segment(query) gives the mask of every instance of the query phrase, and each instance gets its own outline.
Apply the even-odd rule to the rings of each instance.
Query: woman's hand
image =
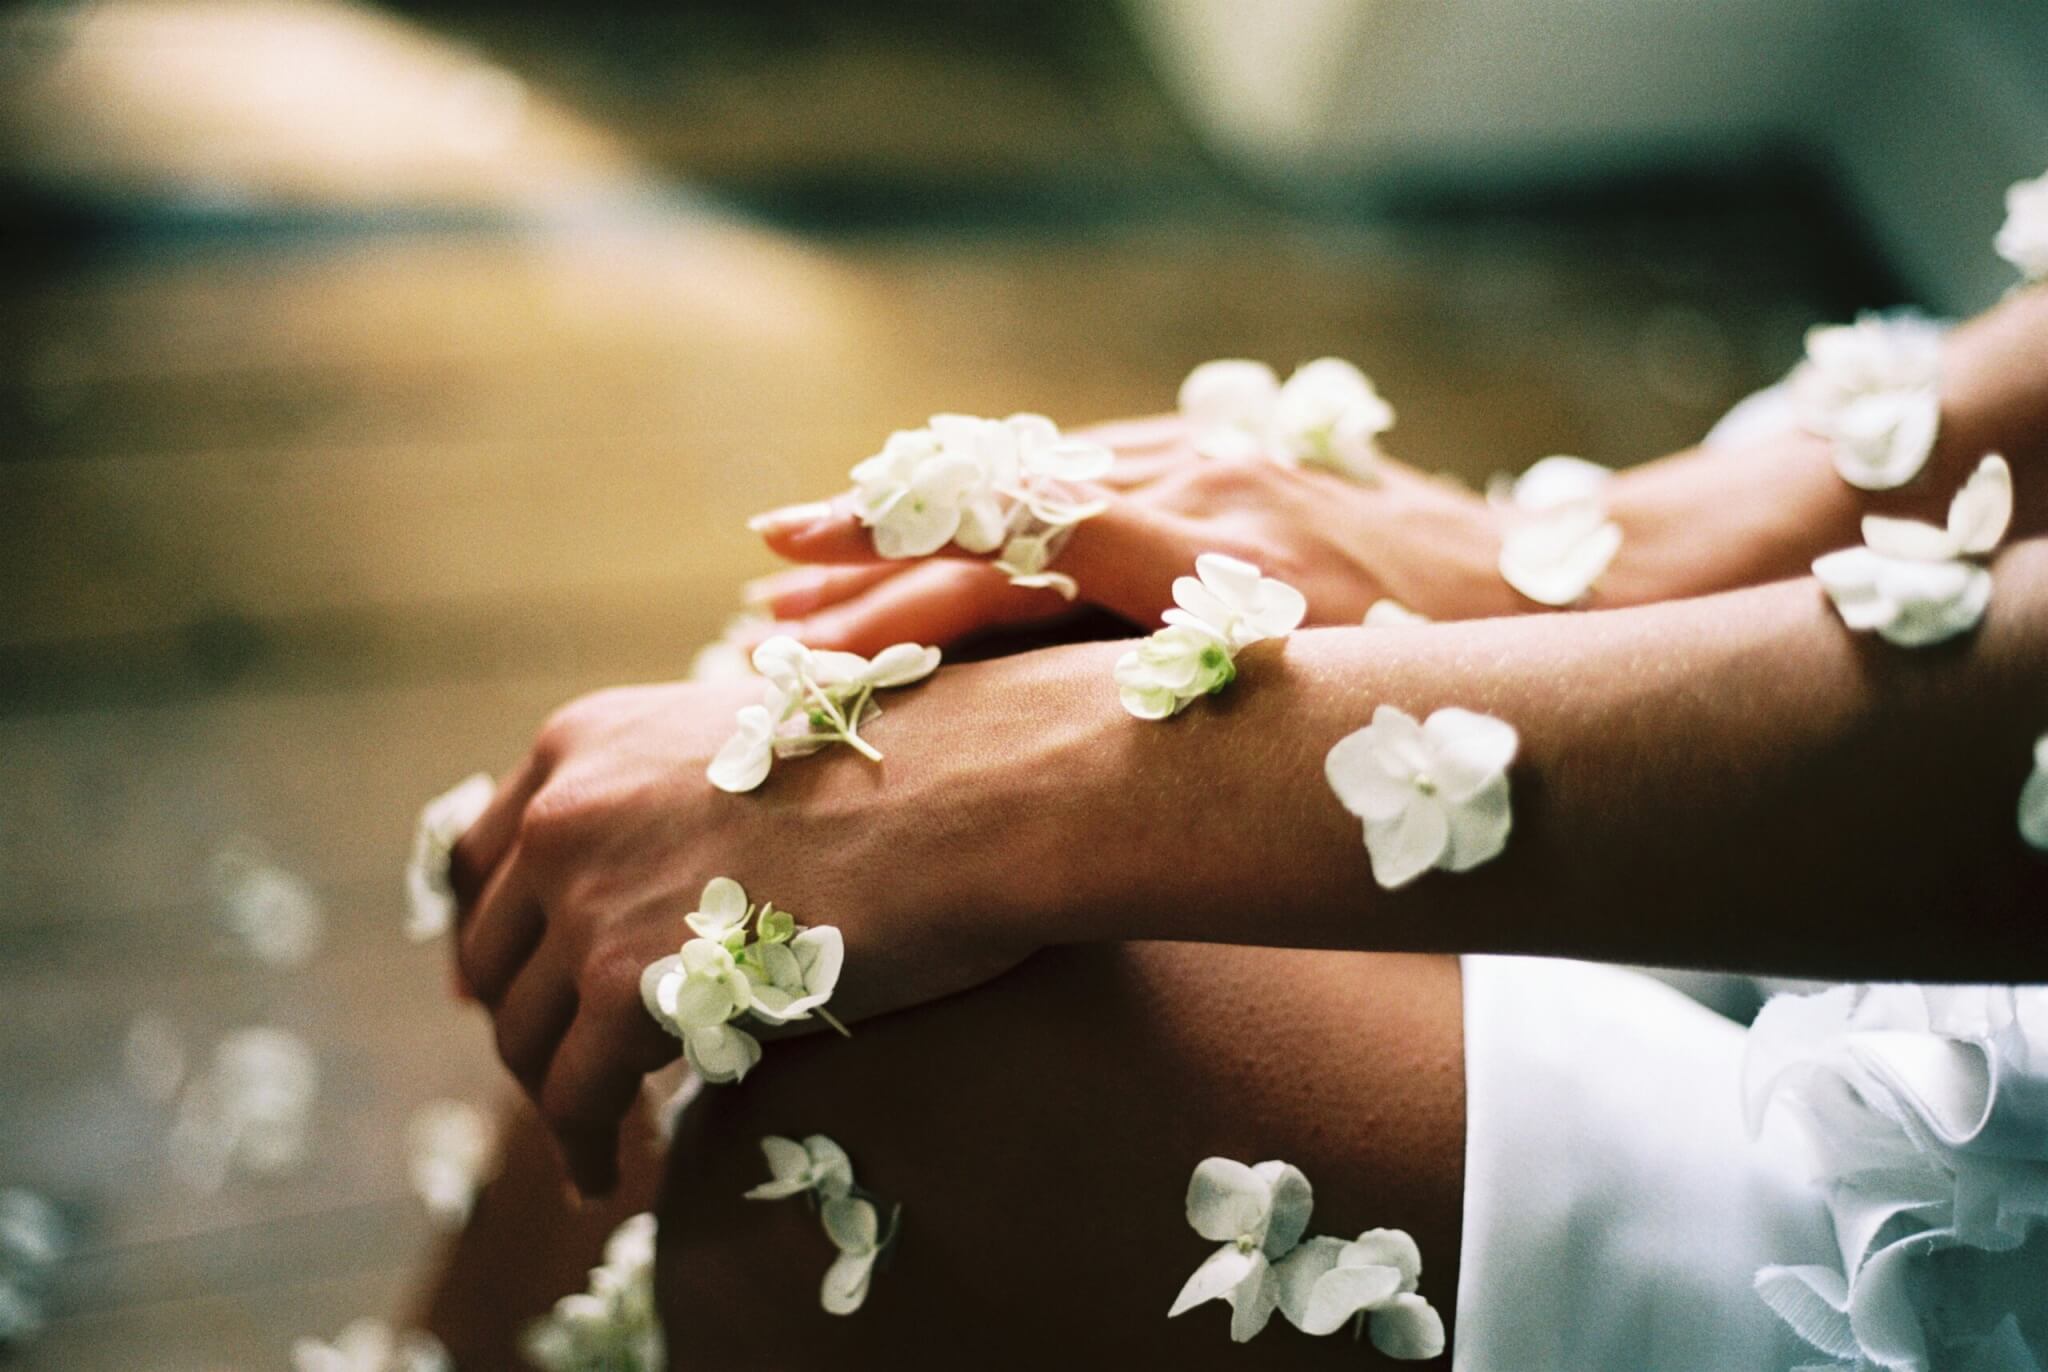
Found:
[[[1005,791],[1032,799],[1039,779],[1069,774],[1081,718],[1114,710],[1113,692],[1100,691],[1102,709],[1054,711],[999,739],[983,689],[1023,707],[1057,684],[1046,662],[953,668],[914,689],[891,694],[886,713],[862,731],[887,757],[875,765],[842,748],[783,762],[760,790],[736,796],[711,787],[705,766],[733,730],[734,710],[757,699],[759,686],[657,685],[602,691],[560,709],[454,853],[454,877],[465,902],[456,948],[462,978],[493,1015],[498,1050],[560,1141],[578,1186],[593,1194],[613,1185],[618,1126],[645,1075],[675,1057],[678,1045],[646,1014],[638,989],[642,970],[690,937],[683,920],[709,878],[727,875],[806,924],[834,924],[845,939],[845,971],[830,1008],[848,1021],[963,990],[1002,972],[1034,950],[1009,913],[1043,897],[1028,830]]]
[[[1356,624],[1374,601],[1387,596],[1436,619],[1473,618],[1534,608],[1504,585],[1497,572],[1498,514],[1473,492],[1384,461],[1379,482],[1367,485],[1322,470],[1286,467],[1268,461],[1203,459],[1195,454],[1178,419],[1168,416],[1080,432],[1117,452],[1117,467],[1098,492],[1110,508],[1077,527],[1053,565],[1078,580],[1081,602],[1108,610],[1142,631],[1156,626],[1175,577],[1190,574],[1197,554],[1217,550],[1244,559],[1304,591],[1311,624]],[[1052,590],[1013,587],[1001,572],[963,553],[905,562],[878,561],[869,533],[843,504],[791,507],[755,520],[771,550],[804,566],[756,582],[753,599],[782,623],[777,628],[811,645],[868,653],[904,640],[944,645],[976,631],[1027,626],[1058,618],[1073,608]]]

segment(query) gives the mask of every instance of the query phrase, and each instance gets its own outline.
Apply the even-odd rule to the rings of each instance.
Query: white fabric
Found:
[[[1453,1336],[1456,1372],[1697,1372],[1709,1369],[1778,1372],[1825,1360],[1793,1335],[1753,1290],[1756,1271],[1771,1264],[1837,1263],[1840,1255],[1823,1196],[1807,1181],[1796,1141],[1777,1120],[1752,1144],[1741,1111],[1744,1030],[1656,981],[1618,969],[1542,959],[1470,957],[1463,959],[1467,1128],[1462,1259]]]

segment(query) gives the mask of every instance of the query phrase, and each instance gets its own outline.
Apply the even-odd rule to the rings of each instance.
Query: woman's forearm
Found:
[[[1636,610],[1400,629],[1314,631],[1245,652],[1236,684],[1163,725],[1124,717],[1107,680],[1114,644],[1017,658],[1010,686],[1027,752],[994,747],[980,763],[997,782],[1029,776],[1008,804],[1002,881],[1043,941],[1144,938],[1287,945],[1534,953],[1849,977],[2048,980],[2048,866],[2017,837],[2014,811],[2036,736],[2048,728],[2048,541],[2031,541],[1999,557],[1991,611],[1977,634],[1944,648],[1910,651],[1848,632],[1810,579]],[[1359,827],[1323,780],[1324,754],[1385,702],[1419,717],[1453,704],[1501,717],[1521,733],[1511,773],[1514,832],[1500,857],[1462,875],[1433,871],[1399,892],[1376,887]]]

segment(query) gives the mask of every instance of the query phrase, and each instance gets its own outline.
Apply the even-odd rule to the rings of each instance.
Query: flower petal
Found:
[[[1991,573],[1980,567],[1961,563],[1895,564],[1887,570],[1886,587],[1898,603],[1898,611],[1891,621],[1878,627],[1878,634],[1893,644],[1906,647],[1930,646],[1975,629],[1988,606],[1992,588]],[[1913,585],[1905,585],[1904,573],[1909,570],[1917,575]]]
[[[858,1311],[866,1299],[877,1254],[870,1251],[862,1253],[842,1253],[829,1267],[821,1283],[821,1306],[828,1314],[849,1315]]]
[[[1368,627],[1382,627],[1424,624],[1431,622],[1429,617],[1413,610],[1392,598],[1381,598],[1373,603],[1366,611],[1361,623]]]
[[[707,1082],[722,1084],[739,1080],[758,1063],[761,1053],[759,1042],[743,1030],[726,1024],[688,1031],[684,1035],[685,1055],[692,1067]]]
[[[1291,1164],[1272,1159],[1256,1165],[1252,1170],[1270,1190],[1267,1225],[1262,1247],[1269,1257],[1278,1258],[1295,1248],[1305,1231],[1313,1209],[1313,1189],[1304,1174]]]
[[[1364,837],[1376,882],[1389,891],[1406,885],[1436,865],[1448,849],[1450,834],[1449,820],[1443,805],[1433,797],[1417,795],[1398,817],[1385,822],[1365,821]]]
[[[1383,745],[1374,725],[1350,733],[1333,746],[1325,758],[1325,777],[1347,811],[1369,822],[1387,823],[1397,818],[1418,794],[1411,782],[1392,773],[1383,760]]]
[[[1422,727],[1433,756],[1433,776],[1446,802],[1456,805],[1497,780],[1513,761],[1520,743],[1515,728],[1494,717],[1455,706],[1434,710]]]
[[[1612,469],[1576,456],[1556,455],[1539,459],[1511,483],[1508,498],[1513,505],[1525,511],[1544,511],[1567,504],[1600,499],[1613,476]]]
[[[1453,873],[1467,871],[1496,857],[1504,850],[1512,825],[1509,781],[1503,776],[1499,776],[1464,801],[1446,807],[1450,835],[1440,866]]]
[[[879,688],[893,688],[911,684],[928,676],[938,668],[942,659],[940,648],[908,643],[899,643],[886,648],[874,658],[862,676],[865,682]]]
[[[1419,1295],[1404,1292],[1373,1313],[1370,1322],[1370,1339],[1375,1348],[1389,1357],[1399,1360],[1430,1360],[1442,1356],[1446,1343],[1444,1327],[1440,1314]]]
[[[773,722],[766,707],[755,705],[741,708],[736,715],[737,730],[719,750],[707,768],[707,776],[714,786],[730,793],[743,793],[756,788],[766,779],[772,764],[773,750],[771,741]]]
[[[1228,1293],[1227,1298],[1232,1308],[1231,1337],[1234,1342],[1247,1342],[1263,1330],[1278,1304],[1278,1287],[1272,1276],[1267,1258],[1261,1253],[1250,1254],[1252,1268],[1247,1277]]]
[[[2019,831],[2024,841],[2037,850],[2048,852],[2048,734],[2037,744],[2035,766],[2022,788],[2018,816]]]
[[[853,1185],[853,1174],[850,1159],[841,1146],[827,1136],[814,1134],[803,1140],[810,1162],[810,1167],[821,1200],[836,1200],[847,1195]]]
[[[1221,359],[1200,364],[1189,373],[1180,386],[1177,401],[1179,413],[1197,437],[1198,447],[1206,430],[1221,430],[1247,436],[1261,432],[1269,422],[1281,385],[1273,369],[1262,362],[1243,359]]]
[[[1417,1287],[1422,1270],[1422,1261],[1418,1246],[1410,1234],[1398,1229],[1377,1228],[1360,1234],[1358,1238],[1345,1246],[1340,1262],[1347,1266],[1374,1265],[1394,1267],[1401,1276],[1399,1291],[1412,1291]]]
[[[2005,536],[2013,515],[2014,502],[2011,470],[2003,457],[1996,453],[1985,456],[1952,500],[1947,519],[1947,531],[1954,545],[1964,554],[1982,555],[1993,551]]]
[[[1959,553],[1960,547],[1949,529],[1935,526],[1921,521],[1872,515],[1864,517],[1860,526],[1866,546],[1881,556],[1903,560],[1933,562],[1951,559]]]
[[[1176,1317],[1190,1309],[1214,1299],[1224,1298],[1250,1275],[1255,1264],[1264,1261],[1257,1253],[1240,1250],[1234,1243],[1229,1243],[1213,1252],[1195,1271],[1183,1286],[1168,1312],[1168,1318]]]
[[[843,1253],[864,1253],[876,1250],[879,1237],[879,1218],[874,1205],[865,1199],[845,1196],[825,1201],[820,1207],[820,1218],[827,1237]]]
[[[1278,1307],[1285,1318],[1297,1327],[1301,1327],[1316,1283],[1337,1264],[1338,1257],[1346,1245],[1343,1240],[1319,1235],[1306,1240],[1273,1265]]]
[[[649,1015],[672,1033],[672,1012],[662,1005],[660,992],[663,981],[672,975],[680,978],[681,960],[679,955],[672,954],[649,963],[643,970],[640,981],[640,991],[643,1004]]]
[[[1334,1332],[1362,1310],[1371,1310],[1386,1304],[1400,1293],[1401,1273],[1394,1267],[1375,1264],[1335,1266],[1314,1284],[1298,1325],[1305,1333],[1320,1336]]]
[[[1271,1182],[1252,1168],[1229,1158],[1209,1157],[1197,1165],[1191,1177],[1186,1197],[1186,1216],[1191,1227],[1201,1236],[1219,1242],[1233,1241],[1242,1236],[1263,1233],[1272,1205]]]

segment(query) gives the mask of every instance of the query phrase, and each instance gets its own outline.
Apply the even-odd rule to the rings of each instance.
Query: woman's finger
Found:
[[[577,1014],[578,1002],[573,976],[563,959],[545,941],[513,979],[492,1015],[497,1050],[506,1067],[536,1101],[555,1051]]]
[[[573,1182],[585,1197],[608,1194],[617,1183],[619,1126],[635,1100],[646,1076],[674,1059],[680,1045],[653,1023],[642,1007],[635,995],[584,1000],[565,1036],[555,1048],[538,1099],[540,1113],[561,1146]]]
[[[945,648],[968,634],[990,628],[1015,626],[1057,618],[1071,607],[1055,590],[1011,586],[1005,574],[984,563],[934,559],[922,563],[848,601],[803,619],[792,633],[808,646],[872,655],[892,644],[911,641]]]
[[[519,850],[516,846],[487,883],[471,911],[457,931],[456,945],[459,971],[471,993],[488,1007],[496,1007],[517,975],[540,942],[545,926],[544,914],[521,863]]]
[[[809,566],[786,569],[756,579],[745,586],[746,603],[779,621],[800,618],[844,601],[907,570],[913,563],[901,561],[851,566]]]

